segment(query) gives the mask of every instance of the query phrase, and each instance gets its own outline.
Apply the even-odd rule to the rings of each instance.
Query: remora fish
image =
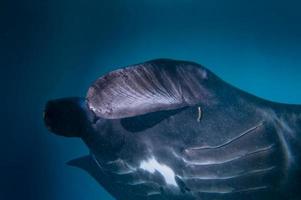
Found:
[[[49,101],[46,106],[44,116],[46,126],[54,133],[69,137],[79,137],[84,141],[91,151],[90,155],[69,162],[69,164],[84,169],[90,174],[117,200],[170,200],[179,199],[183,200],[248,199],[260,200],[271,199],[301,199],[299,185],[300,179],[300,154],[301,106],[276,103],[259,98],[238,89],[226,83],[201,65],[191,62],[163,59],[159,59],[131,66],[111,72],[99,78],[89,89],[86,98],[67,98]]]

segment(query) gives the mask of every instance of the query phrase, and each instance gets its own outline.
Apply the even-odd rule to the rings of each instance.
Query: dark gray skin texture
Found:
[[[300,174],[300,155],[301,107],[297,105],[290,105],[271,102],[254,96],[240,90],[226,83],[205,68],[197,64],[189,62],[162,59],[151,61],[138,65],[144,67],[155,66],[159,69],[163,68],[163,72],[156,70],[153,76],[162,76],[158,73],[170,74],[164,72],[178,66],[193,66],[188,68],[201,70],[201,73],[195,72],[201,86],[195,85],[170,90],[166,98],[170,97],[173,93],[177,93],[171,102],[171,106],[160,104],[160,99],[154,100],[155,104],[141,104],[141,91],[149,92],[154,95],[163,91],[155,87],[148,88],[143,82],[137,81],[137,77],[129,77],[142,85],[140,89],[135,88],[138,104],[133,103],[137,110],[131,108],[114,105],[114,98],[120,98],[120,94],[112,92],[116,88],[122,87],[125,83],[118,78],[123,71],[103,77],[90,87],[87,98],[70,98],[55,100],[47,104],[44,117],[47,127],[53,132],[60,135],[71,137],[79,137],[84,141],[91,151],[90,155],[69,162],[69,164],[84,169],[96,179],[110,194],[118,200],[154,200],[187,199],[213,200],[217,199],[228,200],[248,199],[252,200],[279,199],[297,200],[301,198],[299,190]],[[183,83],[181,77],[185,77],[185,73],[165,85],[165,87],[171,87],[170,83]],[[130,97],[123,96],[125,104],[135,98],[132,92]],[[187,92],[184,88],[197,90],[203,94],[197,95],[197,91]],[[112,104],[101,104],[99,97]],[[131,67],[125,70],[125,74],[132,73]],[[107,80],[108,85],[97,86],[98,83],[104,84]],[[111,88],[103,94],[101,90]],[[133,84],[131,79],[126,84]],[[142,73],[138,76],[144,78]],[[100,112],[104,110],[109,112]]]

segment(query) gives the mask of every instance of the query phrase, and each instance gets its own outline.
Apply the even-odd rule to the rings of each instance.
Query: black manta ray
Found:
[[[70,161],[69,164],[84,169],[91,175],[117,200],[198,200],[243,200],[285,199],[294,200],[301,199],[299,188],[300,177],[301,119],[301,106],[276,103],[259,98],[238,89],[226,83],[201,65],[191,62],[163,59],[159,59],[119,69],[101,77],[89,88],[86,98],[67,98],[49,101],[46,106],[44,116],[45,123],[49,130],[60,135],[70,137],[80,137],[90,149],[90,155]]]

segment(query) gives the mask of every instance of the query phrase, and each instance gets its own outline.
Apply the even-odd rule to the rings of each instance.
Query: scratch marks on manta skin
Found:
[[[233,144],[244,137],[258,129],[264,125],[264,121],[261,122],[250,128],[244,131],[237,136],[227,141],[222,144],[214,146],[209,146],[209,145],[198,147],[190,147],[185,149],[181,155],[172,148],[171,152],[174,156],[184,162],[186,166],[189,165],[216,165],[223,164],[258,154],[259,155],[264,155],[273,151],[276,144],[272,143],[273,144],[266,144],[259,146],[254,146],[254,149],[251,145],[247,148],[240,148],[236,150],[231,149],[231,154],[228,153],[227,155],[217,157],[213,155],[210,157],[204,157],[203,151],[220,151],[220,153],[226,151],[226,148],[231,148],[230,144]],[[191,152],[193,156],[187,157]],[[205,154],[210,155],[209,152]],[[222,152],[222,148],[225,149]]]
[[[111,172],[120,175],[125,175],[133,173],[136,171],[136,168],[132,166],[120,158],[117,159],[112,161],[110,161],[106,163],[107,168],[109,168]]]
[[[254,126],[240,133],[236,136],[219,145],[194,147],[186,148],[182,153],[193,152],[193,156],[187,157],[178,152],[174,149],[170,148],[170,155],[183,167],[180,170],[163,162],[158,160],[153,153],[149,152],[148,158],[141,160],[133,166],[121,158],[105,163],[104,168],[111,172],[118,175],[118,183],[133,187],[135,191],[139,191],[144,188],[143,195],[149,197],[163,194],[161,190],[163,188],[176,189],[173,191],[182,191],[181,188],[188,188],[187,192],[191,195],[214,194],[220,195],[261,190],[266,190],[272,186],[259,180],[264,177],[273,175],[279,168],[269,161],[265,161],[258,165],[251,165],[246,168],[246,164],[252,160],[260,160],[265,159],[270,155],[274,155],[277,149],[276,147],[277,143],[272,143],[268,140],[265,140],[263,136],[257,135],[266,132],[257,131],[259,128],[264,126],[265,121],[261,121]],[[251,138],[257,142],[259,138],[262,142],[258,145],[250,145],[246,148],[238,145],[249,140]],[[240,185],[237,181],[247,181],[246,184]],[[224,171],[224,166],[235,166],[228,169]],[[160,174],[160,181],[155,177]],[[206,153],[214,156],[210,156],[204,157]],[[175,177],[181,178],[180,183]],[[123,179],[124,176],[132,178]],[[150,177],[145,173],[149,173]],[[209,153],[214,151],[214,154]],[[219,155],[217,158],[215,155]]]
[[[207,194],[209,193],[216,194],[229,194],[238,193],[254,191],[259,190],[264,190],[269,188],[268,186],[264,185],[262,186],[252,187],[244,189],[237,189],[237,190],[231,187],[227,187],[213,188],[205,190],[198,190],[193,193],[201,194],[203,193]]]
[[[285,167],[287,169],[295,162],[294,157],[292,153],[292,149],[290,147],[289,143],[292,138],[294,138],[294,133],[282,117],[277,115],[273,110],[268,109],[263,112],[263,116],[268,120],[276,122],[276,127],[277,131],[276,131],[285,155],[286,160]]]
[[[117,175],[118,178],[113,178],[117,184],[126,185],[137,189],[137,195],[142,195],[144,199],[144,197],[151,197],[161,195],[162,191],[161,190],[162,186],[155,181],[147,178],[142,175],[140,169],[153,173],[158,170],[164,177],[167,184],[175,184],[169,176],[173,174],[173,172],[168,166],[158,163],[153,157],[149,160],[142,161],[139,167],[134,167],[125,161],[123,159],[119,158],[115,160],[100,164],[95,155],[91,154],[94,161],[97,165],[100,170]]]
[[[253,127],[243,132],[236,137],[233,138],[222,144],[215,146],[207,146],[195,147],[191,147],[185,150],[198,150],[213,149],[220,148],[228,145],[236,141],[246,135],[252,132],[258,128],[262,126],[263,126],[264,122],[265,121],[262,121]]]
[[[94,159],[99,167],[110,172],[114,174],[121,175],[128,175],[135,174],[135,175],[137,179],[130,182],[122,183],[125,184],[134,186],[146,184],[147,185],[158,185],[158,183],[157,183],[152,180],[147,180],[140,176],[139,171],[140,170],[146,171],[152,174],[156,173],[154,172],[159,172],[162,176],[166,184],[172,186],[178,187],[177,183],[175,179],[175,173],[172,168],[162,163],[159,163],[154,156],[152,156],[148,159],[144,160],[141,161],[139,166],[138,167],[134,167],[129,164],[125,161],[120,158],[117,159],[112,161],[107,162],[105,167],[100,165],[96,158],[94,158]],[[150,194],[153,195],[155,194]]]
[[[235,161],[243,158],[248,157],[255,154],[266,153],[264,152],[272,151],[274,148],[275,144],[271,144],[271,145],[261,148],[257,149],[253,151],[242,153],[241,154],[228,159],[218,160],[213,160],[215,159],[209,160],[204,160],[194,161],[190,161],[176,153],[175,151],[172,151],[173,155],[178,158],[182,160],[187,166],[192,165],[216,165],[225,164],[229,162]]]
[[[203,112],[202,114],[202,110],[200,106],[198,106],[198,113],[197,122],[200,122],[202,118]]]
[[[218,180],[226,180],[233,179],[241,177],[249,176],[259,174],[263,174],[270,171],[274,170],[277,167],[273,166],[271,167],[265,168],[252,170],[245,172],[246,171],[241,171],[236,174],[232,175],[224,176],[206,176],[208,177],[201,176],[203,177],[195,176],[186,176],[181,178],[184,180]]]
[[[184,166],[189,168],[184,168],[182,172],[182,176],[177,175],[183,180],[187,187],[191,189],[192,193],[197,194],[228,194],[261,190],[266,190],[271,186],[259,181],[263,177],[270,176],[279,168],[271,163],[266,163],[261,166],[255,164],[245,169],[245,164],[241,164],[244,162],[248,162],[254,159],[263,159],[275,152],[276,143],[270,143],[267,139],[267,141],[261,139],[261,145],[248,146],[248,148],[239,147],[237,145],[240,140],[246,141],[247,135],[253,133],[252,138],[255,139],[259,134],[265,132],[256,132],[256,136],[254,132],[264,125],[265,121],[261,121],[254,126],[242,132],[236,136],[219,145],[211,146],[190,147],[183,150],[183,155],[173,149],[170,152],[178,159],[183,162]],[[204,157],[204,151],[207,154],[214,151],[216,154],[211,155],[220,155],[219,157]],[[247,180],[246,185],[241,185],[234,183],[239,180]],[[223,170],[223,166],[235,166],[235,168],[231,167],[230,171]],[[203,171],[196,171],[187,173],[187,171],[192,169],[203,169]],[[193,157],[185,154],[193,152]],[[259,180],[251,183],[250,185],[250,180]],[[220,156],[224,152],[225,156]]]

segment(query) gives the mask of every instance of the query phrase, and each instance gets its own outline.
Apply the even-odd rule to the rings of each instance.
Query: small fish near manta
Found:
[[[51,132],[68,137],[80,137],[90,149],[90,155],[73,160],[68,164],[84,169],[92,176],[117,200],[217,200],[252,200],[279,199],[294,200],[301,199],[300,185],[301,177],[300,157],[301,139],[301,106],[276,103],[259,98],[238,89],[226,83],[201,65],[192,62],[163,59],[158,59],[116,70],[101,77],[89,88],[86,98],[74,97],[49,101],[46,106],[44,116],[45,124]]]

